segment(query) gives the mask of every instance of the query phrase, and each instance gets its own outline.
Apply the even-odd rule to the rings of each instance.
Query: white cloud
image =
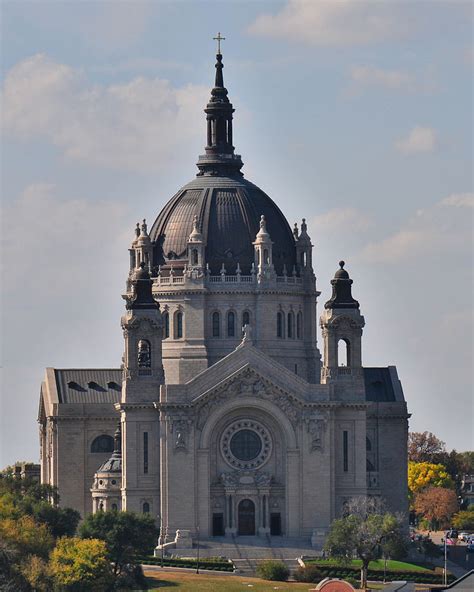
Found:
[[[6,131],[16,137],[27,139],[39,136],[46,138],[62,150],[66,157],[99,166],[138,171],[166,169],[175,159],[177,153],[188,150],[190,145],[197,151],[204,140],[204,124],[196,127],[195,123],[208,99],[209,90],[201,86],[191,85],[176,89],[166,79],[138,77],[127,83],[103,86],[89,84],[81,72],[66,65],[55,62],[44,55],[39,54],[24,60],[12,68],[6,76],[3,93],[3,121]]]
[[[425,127],[417,125],[409,132],[407,136],[396,141],[395,143],[396,149],[405,154],[421,153],[426,152],[431,152],[435,149],[437,141],[437,134],[435,129],[429,127]]]
[[[396,14],[395,7],[389,3],[346,0],[313,0],[309,1],[289,0],[288,4],[279,12],[275,15],[267,14],[260,15],[249,27],[249,32],[253,34],[277,38],[284,38],[303,42],[312,45],[345,46],[371,44],[405,36],[409,26],[408,21],[403,22]]]
[[[459,194],[452,194],[441,201],[441,205],[448,206],[461,207],[474,208],[474,193],[463,193]]]
[[[473,207],[474,198],[473,194],[464,194],[454,194],[445,198],[428,208],[419,210],[395,233],[380,241],[367,244],[362,251],[362,259],[367,262],[392,264],[411,261],[424,257],[432,262],[443,256],[464,255],[471,256],[473,245],[473,236],[472,217],[466,215],[462,207]]]
[[[312,221],[312,225],[316,230],[317,236],[322,232],[328,232],[331,234],[342,231],[361,232],[365,231],[372,225],[372,221],[369,216],[353,207],[346,207],[342,208],[335,208],[325,213],[315,217]]]
[[[412,89],[414,86],[415,80],[413,75],[403,71],[395,70],[387,70],[370,66],[354,66],[351,70],[351,79],[356,83],[360,85],[375,86],[381,86],[392,90],[407,89]]]

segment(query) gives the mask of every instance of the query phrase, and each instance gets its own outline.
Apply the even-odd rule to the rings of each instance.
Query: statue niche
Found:
[[[138,343],[138,354],[137,352],[138,368],[141,369],[151,369],[151,348],[150,343],[146,340],[141,339]]]

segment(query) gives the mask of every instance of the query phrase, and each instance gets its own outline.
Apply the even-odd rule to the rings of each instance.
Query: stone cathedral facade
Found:
[[[357,495],[383,496],[391,510],[407,512],[406,458],[408,414],[396,367],[366,368],[361,365],[364,318],[352,293],[352,280],[341,261],[319,320],[322,333],[322,357],[318,345],[317,289],[311,242],[305,221],[292,229],[275,203],[263,191],[243,177],[241,157],[233,151],[233,107],[224,88],[222,54],[217,55],[215,85],[206,108],[207,142],[204,155],[199,156],[197,177],[178,191],[159,214],[151,228],[138,223],[130,250],[130,263],[122,321],[124,353],[120,369],[47,369],[41,388],[39,416],[42,482],[58,486],[62,505],[74,507],[82,513],[119,508],[153,514],[172,537],[177,530],[205,536],[258,535],[301,537],[320,545],[332,520],[341,513],[345,500]]]

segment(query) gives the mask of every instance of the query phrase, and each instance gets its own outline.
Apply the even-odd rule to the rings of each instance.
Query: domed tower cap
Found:
[[[325,304],[326,309],[339,309],[343,308],[350,309],[359,308],[359,302],[352,297],[351,288],[353,281],[350,277],[348,272],[344,268],[345,263],[342,259],[339,263],[340,268],[336,272],[333,280],[331,280],[332,290],[332,296]]]
[[[141,262],[139,268],[135,271],[133,283],[133,289],[134,293],[132,301],[128,303],[127,308],[132,310],[141,309],[159,309],[159,303],[153,298],[152,289],[153,282],[147,269],[144,262]]]

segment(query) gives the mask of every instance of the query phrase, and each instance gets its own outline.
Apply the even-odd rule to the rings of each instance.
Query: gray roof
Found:
[[[55,376],[59,399],[59,403],[115,403],[119,401],[121,393],[122,373],[120,369],[55,369]]]
[[[395,402],[401,399],[397,395],[397,391],[401,388],[399,384],[394,383],[394,381],[399,382],[395,373],[395,375],[390,367],[380,368],[363,368],[366,393],[366,400],[374,402]]]

